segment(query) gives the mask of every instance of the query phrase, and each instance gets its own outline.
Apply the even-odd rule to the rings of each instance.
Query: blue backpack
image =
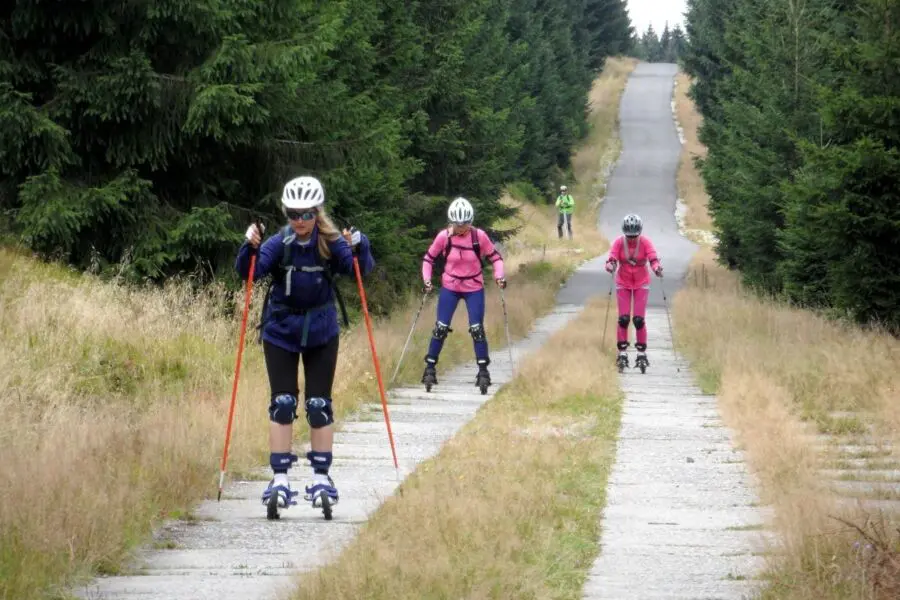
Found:
[[[293,243],[282,243],[283,249],[282,259],[272,273],[272,280],[267,289],[261,311],[260,324],[256,327],[259,331],[259,341],[262,342],[262,329],[265,323],[264,317],[266,308],[269,306],[271,290],[275,283],[282,283],[285,287],[286,295],[290,297],[290,278],[287,274],[296,269],[293,265]],[[330,262],[323,257],[317,248],[315,253],[317,265],[313,267],[300,267],[304,272],[321,272],[326,281],[331,288],[336,299],[341,312],[343,322],[345,327],[349,327],[349,321],[344,301],[339,288],[334,282],[335,276],[331,270]],[[282,229],[282,242],[291,234],[291,228],[289,224]],[[286,312],[291,312],[290,308],[279,308],[270,312],[269,317]]]

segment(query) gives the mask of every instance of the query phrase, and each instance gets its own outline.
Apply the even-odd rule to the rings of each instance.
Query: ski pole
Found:
[[[501,302],[503,310],[505,330],[510,358],[511,377],[515,369],[512,348],[511,339],[509,331],[508,316],[504,290],[501,286],[500,291]]]
[[[221,500],[224,483],[228,453],[233,421],[234,411],[244,344],[247,321],[251,299],[257,254],[257,250],[251,248],[250,264],[245,293],[245,299],[234,374],[232,392],[223,453],[220,469],[220,473],[217,502]],[[262,236],[262,228],[259,232]]]
[[[390,421],[384,385],[382,379],[380,366],[374,342],[374,336],[365,293],[362,281],[361,271],[359,266],[358,257],[354,254],[353,259],[354,269],[356,277],[368,335],[377,380],[382,403],[383,411],[394,463],[397,475],[398,484],[400,480],[399,468]]]
[[[676,348],[674,330],[672,326],[667,300],[665,292],[664,287],[661,282],[660,288],[662,292],[667,319],[670,331],[670,336],[672,343],[673,353],[677,353]]]
[[[606,315],[604,321],[604,329],[601,346],[605,349],[605,341],[606,335],[608,328],[608,318],[612,300],[613,279],[611,275],[609,288],[607,308]]]
[[[390,384],[393,386],[395,380],[399,372],[404,357],[414,332],[420,314],[428,296],[428,291],[423,294],[422,300],[415,315],[411,329],[407,338],[394,372]]]

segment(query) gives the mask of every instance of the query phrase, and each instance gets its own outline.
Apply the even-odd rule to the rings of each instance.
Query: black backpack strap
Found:
[[[324,259],[318,252],[316,252],[317,260],[322,267],[322,272],[323,276],[329,284],[334,294],[341,312],[342,319],[345,327],[349,327],[350,324],[345,304],[339,288],[334,281],[334,276],[331,270],[329,262]]]
[[[282,238],[282,245],[283,249],[282,256],[282,260],[280,266],[282,277],[285,271],[292,265],[292,242],[293,233],[288,225],[283,229]]]
[[[471,231],[472,248],[476,255],[483,269],[484,266],[484,261],[481,255],[480,248],[480,242],[477,235],[478,231],[474,226]]]
[[[453,246],[452,242],[453,236],[448,230],[447,240],[447,244],[446,244],[444,249],[443,254],[445,260],[448,258]]]

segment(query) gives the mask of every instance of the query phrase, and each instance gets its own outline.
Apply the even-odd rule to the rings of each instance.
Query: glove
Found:
[[[352,227],[348,230],[346,228],[343,232],[344,237],[351,246],[354,247],[358,245],[361,240],[361,233],[356,227]]]
[[[428,281],[424,283],[424,293],[429,294],[433,291],[433,285],[431,281]]]
[[[497,285],[502,289],[505,289],[507,285],[505,278],[501,278],[496,280]]]
[[[608,273],[612,273],[616,270],[616,266],[617,266],[615,261],[607,261],[605,268],[605,269]]]
[[[654,272],[658,278],[662,278],[663,274],[663,269],[661,265],[654,270]]]
[[[245,237],[252,247],[258,248],[262,240],[262,235],[264,235],[265,229],[264,225],[251,224],[248,228],[245,234]]]

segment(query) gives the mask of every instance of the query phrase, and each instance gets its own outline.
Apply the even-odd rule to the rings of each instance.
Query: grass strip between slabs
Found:
[[[402,485],[403,493],[387,499],[336,561],[321,570],[302,576],[293,598],[366,598],[370,600],[405,598],[457,598],[578,599],[592,563],[599,550],[600,518],[605,503],[607,478],[615,458],[616,438],[620,423],[622,401],[613,364],[600,345],[606,298],[591,303],[582,314],[519,364],[518,375],[479,410],[476,416],[431,459],[423,463]]]

